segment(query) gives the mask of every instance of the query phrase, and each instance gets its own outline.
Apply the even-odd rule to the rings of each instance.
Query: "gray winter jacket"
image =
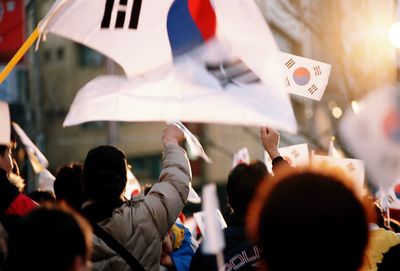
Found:
[[[168,230],[175,221],[186,202],[189,191],[189,183],[191,179],[191,170],[184,149],[176,145],[167,145],[163,154],[163,168],[159,178],[159,182],[154,185],[147,196],[141,195],[130,200],[118,207],[112,212],[112,216],[98,223],[102,227],[125,247],[129,251],[130,251],[146,270],[160,271],[160,266],[161,244]],[[100,239],[94,235],[93,246],[93,254],[92,258],[94,271],[101,270],[131,270],[128,264],[111,249]]]

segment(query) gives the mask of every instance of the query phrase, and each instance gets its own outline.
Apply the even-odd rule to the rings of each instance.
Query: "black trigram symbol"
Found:
[[[295,64],[295,61],[293,59],[289,59],[285,64],[289,69]]]
[[[206,64],[207,70],[217,78],[221,86],[224,87],[230,84],[235,84],[239,83],[244,84],[255,84],[261,82],[257,75],[250,70],[245,63],[239,60],[236,60],[231,62],[222,62],[218,64]]]
[[[319,65],[315,66],[314,65],[313,69],[316,76],[318,76],[322,74],[321,70]]]
[[[319,89],[315,86],[315,84],[312,85],[312,86],[308,88],[308,92],[312,95]]]
[[[123,28],[125,24],[126,13],[128,12],[127,9],[128,0],[119,0],[119,5],[116,19],[115,28]],[[130,20],[129,23],[129,29],[137,29],[139,18],[142,2],[142,0],[134,0],[132,7]],[[101,24],[102,29],[110,29],[111,18],[115,0],[107,0],[105,5],[105,9],[103,17]]]
[[[285,79],[285,82],[286,86],[290,87],[288,86],[290,86],[290,82],[287,76]]]
[[[388,196],[387,194],[387,199],[390,205],[391,204],[395,201],[394,200],[393,197],[389,194]]]
[[[352,163],[348,163],[350,164],[347,164],[347,167],[350,172],[352,172],[356,170],[356,169]]]
[[[290,153],[296,158],[298,158],[299,155],[300,157],[300,153],[295,149]]]

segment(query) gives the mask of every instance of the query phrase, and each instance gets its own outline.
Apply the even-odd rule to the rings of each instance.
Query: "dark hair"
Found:
[[[80,256],[84,262],[89,260],[91,252],[91,229],[87,221],[75,213],[65,206],[52,205],[45,208],[37,208],[22,219],[16,228],[15,234],[10,236],[9,245],[9,264],[12,270],[40,270],[44,271],[61,270],[59,271],[69,270],[72,266],[76,257]]]
[[[127,182],[126,155],[119,149],[112,146],[99,146],[89,151],[85,160],[83,173],[82,177],[84,193],[89,199],[96,200],[109,200],[118,199],[124,191]]]
[[[48,191],[36,190],[38,191],[34,191],[26,195],[34,201],[38,203],[39,205],[43,205],[44,203],[55,202],[55,197],[53,193],[54,192]]]
[[[10,147],[6,145],[0,145],[0,155],[3,156],[4,156],[6,152]]]
[[[290,173],[285,176],[276,177],[272,185],[268,188],[269,182],[260,187],[260,193],[265,193],[251,204],[253,215],[257,216],[253,222],[254,216],[250,215],[248,221],[250,228],[256,224],[259,242],[263,251],[262,257],[265,261],[269,271],[304,270],[314,271],[321,270],[336,270],[355,271],[361,266],[365,249],[368,241],[367,213],[362,202],[348,186],[338,177],[315,172],[311,170],[306,170],[302,172]]]
[[[80,210],[81,207],[85,199],[83,195],[83,188],[81,178],[83,171],[83,163],[70,163],[65,165],[64,165],[58,169],[56,174],[56,178],[54,182],[54,190],[56,198],[59,201],[64,200],[65,202],[76,210]]]
[[[383,258],[381,262],[377,264],[378,270],[381,271],[395,271],[399,270],[400,247],[400,244],[397,244],[389,249],[386,253],[383,254]]]
[[[268,175],[268,171],[266,166],[263,162],[259,161],[255,161],[248,165],[246,164],[240,164],[235,167],[230,173],[228,179],[226,188],[227,188],[228,201],[231,208],[237,213],[245,214],[247,210],[249,204],[253,197],[256,188]]]

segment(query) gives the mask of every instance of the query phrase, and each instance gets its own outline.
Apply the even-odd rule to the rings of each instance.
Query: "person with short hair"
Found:
[[[142,194],[134,197],[129,201],[125,200],[123,194],[127,181],[127,160],[124,152],[113,146],[99,146],[89,151],[85,160],[82,178],[84,192],[88,199],[83,205],[82,212],[91,223],[101,227],[109,235],[123,246],[140,264],[145,270],[160,271],[161,244],[169,229],[173,224],[186,203],[189,191],[189,183],[191,179],[191,170],[185,151],[180,145],[184,139],[183,131],[173,125],[168,125],[163,134],[162,141],[164,146],[163,159],[163,167],[158,182],[154,184],[146,196]],[[93,259],[94,270],[132,270],[127,262],[113,249],[97,236],[94,236]]]
[[[45,207],[37,208],[19,221],[15,234],[10,235],[9,244],[9,258],[6,264],[6,270],[20,271],[31,270],[51,271],[55,270],[62,271],[83,271],[88,270],[90,266],[91,244],[92,231],[88,222],[65,205],[49,204]]]
[[[13,160],[11,154],[11,150],[12,146],[11,143],[8,145],[0,145],[0,221],[8,233],[14,230],[14,225],[19,219],[21,217],[25,215],[38,206],[39,205],[25,195],[21,193],[17,187],[11,182],[9,177],[12,172],[13,166]]]
[[[228,227],[224,231],[224,236],[226,245],[223,251],[224,257],[224,270],[256,270],[261,260],[259,247],[247,238],[245,227],[245,220],[248,208],[258,186],[270,175],[264,162],[260,161],[254,161],[249,164],[238,164],[229,174],[226,187],[228,199],[228,203],[232,213],[227,220]],[[279,133],[270,127],[262,127],[260,130],[261,141],[265,150],[271,155],[274,170],[287,164],[280,155],[278,151],[279,137]],[[215,256],[204,254],[200,248],[196,252],[191,263],[190,270],[219,270]]]
[[[350,181],[346,177],[332,173],[324,172],[309,168],[293,170],[288,168],[284,171],[280,171],[258,188],[257,194],[249,208],[249,214],[247,219],[249,232],[260,245],[262,250],[262,259],[269,271],[305,270],[310,271],[356,271],[362,266],[364,254],[368,241],[368,234],[367,207],[355,192]]]
[[[60,167],[56,173],[54,184],[54,191],[57,201],[65,201],[69,206],[78,211],[81,209],[82,205],[85,200],[81,179],[82,174],[83,170],[83,164],[76,162],[74,163],[69,163]]]

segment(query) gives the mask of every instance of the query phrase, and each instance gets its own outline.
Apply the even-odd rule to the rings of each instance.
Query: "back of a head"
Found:
[[[54,192],[58,201],[63,200],[67,202],[67,204],[74,208],[76,210],[80,210],[81,206],[84,201],[83,193],[83,189],[81,179],[82,174],[83,170],[83,164],[79,163],[70,163],[59,168],[57,172],[55,181],[54,182]]]
[[[91,248],[91,230],[89,224],[82,218],[68,209],[56,207],[51,208],[39,208],[33,211],[21,220],[16,229],[15,234],[10,236],[9,259],[8,263],[12,270],[40,270],[44,271],[57,270],[63,271],[70,270],[78,256],[81,260],[82,264],[86,264],[90,258]]]
[[[239,164],[230,172],[227,183],[227,192],[229,205],[233,209],[235,213],[244,214],[246,213],[248,206],[253,197],[255,190],[260,183],[268,176],[268,171],[265,164],[260,161],[255,161],[250,164]]]
[[[252,212],[248,218],[250,231],[257,232],[257,237],[263,250],[263,256],[269,271],[306,270],[310,271],[325,270],[336,270],[355,271],[361,266],[364,252],[368,239],[367,215],[362,202],[340,177],[327,175],[309,170],[304,170],[279,176],[263,185],[260,189],[260,196],[251,204]]]
[[[91,200],[114,200],[120,198],[125,188],[127,180],[127,167],[125,154],[118,148],[111,146],[99,146],[89,151],[85,160],[82,178],[84,194]]]
[[[395,271],[399,270],[400,264],[399,266],[400,252],[400,244],[397,244],[389,249],[383,256],[383,258],[381,262],[377,264],[378,270],[381,271]]]

